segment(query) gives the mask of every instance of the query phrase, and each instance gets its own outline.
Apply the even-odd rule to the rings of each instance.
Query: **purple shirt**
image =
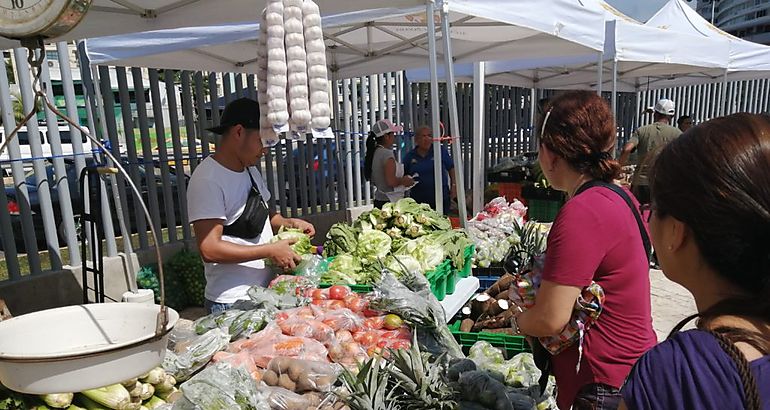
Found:
[[[737,368],[733,360],[721,347],[713,336],[706,332],[697,329],[679,333],[672,338],[658,345],[641,357],[633,369],[621,391],[623,399],[630,410],[649,409],[661,410],[670,409],[744,409],[744,392]],[[770,355],[755,360],[750,363],[760,394],[762,409],[770,410]]]

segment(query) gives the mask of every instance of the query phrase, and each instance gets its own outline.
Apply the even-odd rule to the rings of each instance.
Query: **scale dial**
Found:
[[[0,35],[5,37],[18,39],[38,36],[47,37],[56,37],[69,31],[79,23],[91,4],[91,0],[0,0]]]

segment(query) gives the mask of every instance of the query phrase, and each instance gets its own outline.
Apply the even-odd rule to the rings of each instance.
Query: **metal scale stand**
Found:
[[[81,220],[83,236],[81,243],[82,277],[83,303],[104,303],[105,299],[104,282],[103,242],[104,238],[103,224],[101,208],[102,204],[101,195],[101,168],[89,166],[82,170],[79,180],[81,199],[84,208]],[[89,290],[93,291],[94,300],[89,300]],[[89,264],[88,255],[89,247],[92,258]]]

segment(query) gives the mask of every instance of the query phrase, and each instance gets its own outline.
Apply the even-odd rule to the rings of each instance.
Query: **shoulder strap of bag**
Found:
[[[581,186],[575,194],[575,196],[590,188],[597,186],[604,187],[611,190],[621,197],[624,200],[631,210],[638,225],[642,240],[646,257],[649,263],[651,256],[651,242],[643,223],[641,215],[638,208],[634,206],[633,202],[626,192],[620,187],[616,185],[598,180],[594,180],[588,182]]]

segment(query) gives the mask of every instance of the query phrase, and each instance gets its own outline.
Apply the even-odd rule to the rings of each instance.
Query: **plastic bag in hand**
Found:
[[[309,255],[302,255],[302,260],[294,271],[295,274],[309,279],[313,286],[317,286],[320,281],[320,276],[328,270],[328,262],[322,257],[318,255]]]
[[[197,337],[188,347],[186,351],[176,353],[168,351],[163,363],[163,368],[172,375],[179,381],[185,380],[209,362],[216,353],[226,348],[230,340],[230,335],[217,328]]]

